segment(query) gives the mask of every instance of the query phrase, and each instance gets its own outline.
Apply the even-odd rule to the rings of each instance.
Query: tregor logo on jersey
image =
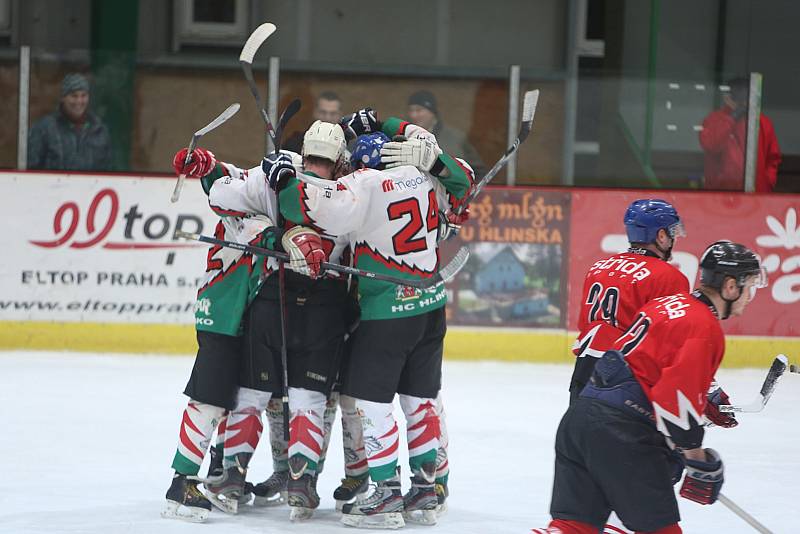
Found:
[[[398,285],[396,289],[396,300],[402,301],[406,301],[420,298],[422,292],[420,289],[408,286],[402,286]]]

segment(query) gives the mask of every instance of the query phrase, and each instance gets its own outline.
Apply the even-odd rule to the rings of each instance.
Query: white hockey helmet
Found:
[[[317,120],[311,126],[304,135],[302,150],[302,157],[313,156],[329,160],[334,163],[338,162],[344,153],[346,145],[344,133],[341,127],[337,124],[330,123]]]

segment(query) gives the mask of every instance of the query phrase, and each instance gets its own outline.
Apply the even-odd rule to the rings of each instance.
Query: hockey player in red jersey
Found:
[[[700,260],[701,284],[697,290],[657,298],[641,308],[633,322],[596,364],[590,382],[563,416],[557,433],[554,484],[550,511],[553,519],[547,529],[533,529],[538,534],[595,534],[601,529],[613,510],[626,527],[638,533],[680,534],[679,513],[673,490],[672,449],[681,452],[686,464],[686,474],[680,492],[681,496],[702,504],[715,503],[723,482],[723,465],[719,452],[703,447],[703,416],[708,388],[724,354],[724,336],[719,321],[742,314],[754,296],[756,287],[766,287],[766,275],[757,256],[745,246],[727,241],[719,241],[708,247]]]
[[[656,297],[689,291],[689,282],[680,271],[669,263],[673,246],[677,238],[686,235],[677,210],[668,202],[657,199],[640,199],[631,203],[624,214],[624,223],[630,247],[627,251],[595,262],[585,276],[578,322],[579,335],[573,347],[577,358],[570,386],[570,402],[574,401],[589,380],[596,361],[602,356],[624,329],[632,323],[638,309]]]

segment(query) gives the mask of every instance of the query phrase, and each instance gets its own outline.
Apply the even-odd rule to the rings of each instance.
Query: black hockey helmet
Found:
[[[751,276],[760,276],[754,287],[764,287],[766,283],[766,274],[761,266],[759,257],[746,246],[726,240],[721,240],[710,245],[703,254],[700,261],[701,276],[700,280],[703,285],[720,290],[726,277],[734,277],[739,288],[743,287],[747,278]]]

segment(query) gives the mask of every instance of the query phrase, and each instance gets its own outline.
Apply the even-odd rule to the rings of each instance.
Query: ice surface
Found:
[[[231,517],[215,511],[208,520],[212,527],[162,519],[159,515],[171,475],[170,465],[176,446],[178,426],[186,400],[181,393],[193,361],[190,357],[20,353],[0,353],[0,401],[5,429],[0,484],[0,532],[143,533],[271,533],[314,532],[320,534],[359,532],[339,524],[331,495],[343,473],[338,421],[327,465],[319,484],[323,502],[312,524],[290,524],[286,507],[261,509]],[[444,396],[451,439],[450,510],[435,527],[407,526],[405,530],[458,534],[523,533],[547,524],[551,486],[554,433],[568,398],[566,387],[572,370],[567,366],[523,364],[449,362],[445,365]],[[709,429],[705,444],[720,451],[726,463],[726,482],[723,492],[777,533],[797,532],[800,427],[794,410],[800,403],[800,376],[786,374],[764,412],[740,415],[741,426],[731,430]],[[703,507],[679,498],[684,533],[749,533],[752,529],[720,504]],[[767,369],[761,370],[722,370],[718,377],[736,402],[749,402],[756,395]],[[267,447],[261,447],[253,461],[250,479],[263,480],[272,469]]]

